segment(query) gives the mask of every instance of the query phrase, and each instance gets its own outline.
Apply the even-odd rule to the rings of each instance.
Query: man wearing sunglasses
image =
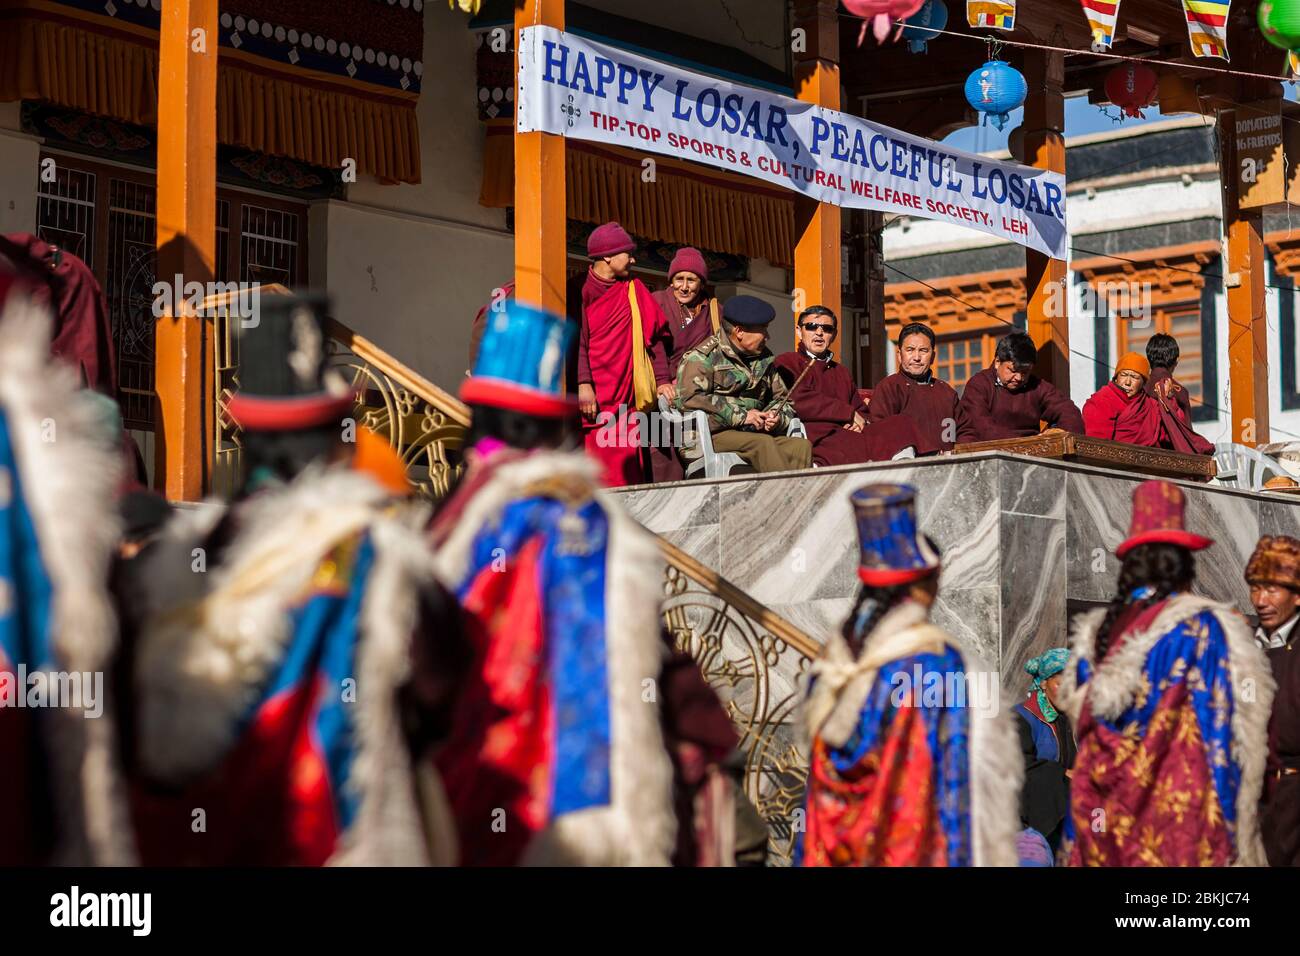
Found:
[[[895,416],[875,424],[868,424],[868,411],[849,370],[832,358],[831,346],[837,335],[838,319],[834,312],[825,306],[815,305],[801,312],[798,322],[798,350],[782,354],[775,362],[788,387],[792,387],[791,399],[813,445],[813,462],[819,466],[850,464],[912,456],[920,439],[915,423],[902,416]]]

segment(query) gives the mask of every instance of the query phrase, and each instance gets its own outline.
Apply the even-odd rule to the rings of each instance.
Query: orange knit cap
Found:
[[[1141,375],[1145,379],[1150,378],[1150,366],[1146,357],[1136,352],[1128,352],[1119,360],[1115,372],[1116,376],[1122,371],[1131,371]]]

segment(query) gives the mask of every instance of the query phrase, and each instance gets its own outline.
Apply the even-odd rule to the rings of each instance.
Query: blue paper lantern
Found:
[[[938,37],[935,31],[944,30],[948,20],[948,9],[942,0],[926,0],[923,6],[903,23],[902,37],[907,39],[910,53],[926,53],[928,41]]]
[[[1027,81],[1020,72],[1005,62],[993,60],[972,72],[966,82],[964,91],[968,101],[973,108],[984,114],[984,123],[991,119],[997,130],[1002,130],[1008,118],[1008,114],[1023,104],[1027,94]]]

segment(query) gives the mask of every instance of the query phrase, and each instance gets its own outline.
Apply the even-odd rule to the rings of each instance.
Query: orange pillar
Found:
[[[514,193],[515,293],[517,299],[559,314],[565,314],[566,214],[565,143],[564,137],[543,133],[516,133],[514,137],[515,169]],[[518,0],[515,12],[516,48],[518,52],[518,30],[535,25],[564,29],[564,0]]]
[[[1068,310],[1061,305],[1066,302],[1067,262],[1026,248],[1027,331],[1039,349],[1037,374],[1069,396],[1069,341]],[[1038,168],[1065,174],[1064,111],[1063,83],[1064,79],[1063,55],[1058,52],[1028,50],[1025,55],[1025,73],[1030,91],[1025,103],[1023,125],[1023,162]]]
[[[1226,110],[1219,113],[1220,165],[1224,199],[1224,226],[1227,238],[1227,260],[1224,270],[1228,317],[1228,342],[1231,426],[1234,441],[1253,446],[1269,442],[1268,360],[1265,291],[1265,252],[1262,240],[1262,209],[1242,210],[1239,204],[1240,168],[1236,158],[1236,111]]]
[[[797,240],[794,255],[794,282],[797,306],[801,300],[804,307],[818,304],[826,306],[842,317],[841,249],[842,245],[841,212],[839,207],[798,197],[795,201]],[[795,74],[797,94],[800,100],[836,110],[840,109],[839,30],[837,0],[796,0],[794,29],[804,31],[804,50],[795,53]],[[833,345],[835,357],[840,358],[845,335],[853,332],[842,328]]]
[[[212,281],[216,239],[216,93],[218,50],[218,0],[168,0],[163,4],[160,33],[157,168],[156,240],[158,252],[157,278],[164,283]],[[196,316],[163,316],[156,325],[155,382],[158,409],[156,467],[166,497],[172,500],[197,500],[204,494],[207,469],[204,428],[207,395],[204,383],[204,320]],[[182,297],[183,287],[174,291],[175,300]]]

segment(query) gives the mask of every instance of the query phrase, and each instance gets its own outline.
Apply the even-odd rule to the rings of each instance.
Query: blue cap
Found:
[[[863,487],[852,494],[850,500],[855,512],[860,544],[859,578],[868,585],[889,586],[916,581],[934,572],[940,566],[939,557],[918,529],[915,510],[916,491],[911,485],[877,484]]]
[[[748,295],[736,295],[723,304],[722,317],[732,324],[744,327],[755,327],[768,325],[776,318],[776,312],[772,305],[759,298]]]
[[[576,334],[576,324],[566,318],[510,299],[500,310],[489,309],[486,326],[472,376],[461,385],[460,398],[467,403],[499,407],[541,417],[564,417],[577,409],[577,397],[564,395],[564,380],[567,356]]]

